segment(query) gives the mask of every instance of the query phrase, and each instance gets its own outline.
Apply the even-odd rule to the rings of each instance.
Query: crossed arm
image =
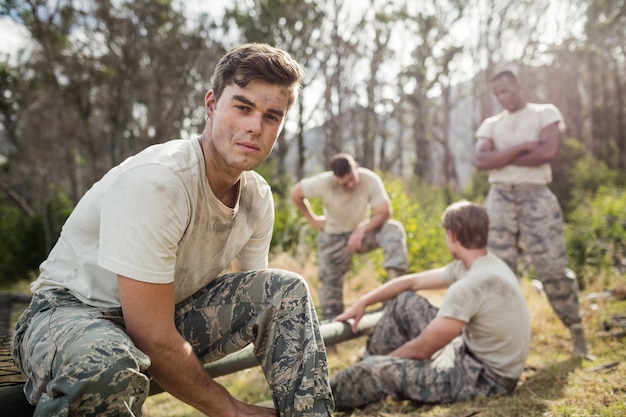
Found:
[[[509,148],[500,150],[496,149],[492,138],[479,137],[475,147],[474,160],[475,165],[479,170],[498,169],[507,165],[528,166],[537,166],[542,164],[551,162],[557,158],[560,147],[561,137],[561,133],[558,126],[558,121],[542,129],[540,133],[537,141],[525,142]]]

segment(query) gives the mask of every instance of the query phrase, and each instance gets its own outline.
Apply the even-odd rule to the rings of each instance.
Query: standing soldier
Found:
[[[569,328],[572,338],[572,353],[574,357],[584,357],[589,354],[579,311],[578,290],[574,274],[567,267],[566,249],[564,240],[562,211],[556,198],[547,185],[552,179],[550,163],[557,158],[564,126],[563,117],[557,108],[550,104],[527,103],[523,97],[520,84],[512,71],[502,71],[491,79],[492,92],[503,108],[501,112],[483,122],[476,132],[475,165],[479,170],[490,170],[489,181],[491,186],[486,202],[486,208],[490,218],[489,249],[504,260],[515,271],[521,241],[530,255],[538,276],[554,310],[565,326]]]

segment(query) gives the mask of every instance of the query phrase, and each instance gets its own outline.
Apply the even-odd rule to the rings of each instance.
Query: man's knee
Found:
[[[265,274],[263,278],[266,282],[267,287],[273,292],[278,291],[285,293],[293,294],[295,296],[309,296],[309,289],[306,281],[303,276],[294,272],[280,269],[268,269],[268,270],[261,272]]]
[[[150,384],[149,378],[141,371],[149,366],[149,358],[139,358],[123,347],[111,350],[104,346],[92,349],[92,354],[79,353],[77,349],[70,349],[64,357],[64,363],[59,367],[55,376],[48,385],[46,392],[41,398],[37,408],[49,413],[53,410],[69,407],[70,414],[83,415],[116,416],[131,416],[140,414],[142,405],[149,394]]]
[[[382,225],[381,231],[384,235],[388,235],[390,238],[393,237],[397,240],[402,240],[403,242],[406,238],[406,233],[404,227],[402,223],[394,219],[389,219]]]

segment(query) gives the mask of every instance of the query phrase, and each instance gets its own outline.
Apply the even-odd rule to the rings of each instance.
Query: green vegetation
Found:
[[[586,196],[583,201],[572,213],[570,223],[566,229],[566,236],[571,267],[579,275],[587,278],[579,284],[593,284],[598,271],[609,271],[614,268],[622,274],[626,273],[626,191],[601,187],[595,194]]]
[[[8,289],[22,281],[30,279],[37,269],[40,263],[46,258],[47,254],[56,240],[62,225],[72,211],[72,203],[63,192],[59,192],[47,202],[45,211],[46,217],[22,210],[8,204],[0,197],[0,255],[0,289]],[[54,230],[54,236],[46,235],[44,230]]]

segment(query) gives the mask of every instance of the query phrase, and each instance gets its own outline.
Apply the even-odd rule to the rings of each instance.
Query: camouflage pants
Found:
[[[299,275],[279,270],[264,270],[224,275],[176,306],[175,321],[177,328],[203,363],[213,361],[254,342],[254,352],[267,378],[279,416],[329,416],[334,408],[329,384],[325,350],[316,315],[305,281]],[[82,303],[65,290],[52,290],[36,294],[17,324],[12,349],[16,364],[28,377],[24,391],[30,403],[37,404],[34,416],[140,416],[143,401],[148,396],[150,382],[146,372],[150,365],[150,358],[136,348],[125,332],[121,309],[95,308]]]
[[[488,244],[489,250],[501,258],[515,271],[521,242],[530,256],[538,277],[541,282],[552,307],[562,322],[568,327],[581,322],[579,309],[578,288],[574,274],[567,267],[567,257],[563,231],[562,211],[556,197],[547,186],[537,185],[519,185],[515,186],[492,184],[485,205],[490,221]]]
[[[320,232],[317,239],[319,274],[321,285],[319,292],[319,298],[321,306],[321,320],[332,319],[343,311],[343,278],[350,266],[353,254],[348,251],[346,246],[351,233],[337,234],[331,234]],[[364,237],[361,248],[357,253],[366,253],[379,248],[383,248],[384,258],[384,266],[387,270],[392,268],[402,271],[408,271],[408,258],[406,244],[406,236],[403,225],[395,220],[389,220],[378,229],[374,231],[367,232]]]
[[[368,339],[367,352],[363,360],[339,373],[330,379],[337,410],[344,410],[362,407],[390,396],[396,400],[410,400],[420,403],[448,403],[470,399],[477,395],[490,396],[504,394],[512,391],[516,381],[511,381],[514,385],[506,387],[494,378],[492,373],[467,351],[460,336],[440,350],[430,360],[416,360],[384,356],[419,335],[436,316],[438,309],[424,298],[412,292],[403,292],[387,305],[381,318]]]

